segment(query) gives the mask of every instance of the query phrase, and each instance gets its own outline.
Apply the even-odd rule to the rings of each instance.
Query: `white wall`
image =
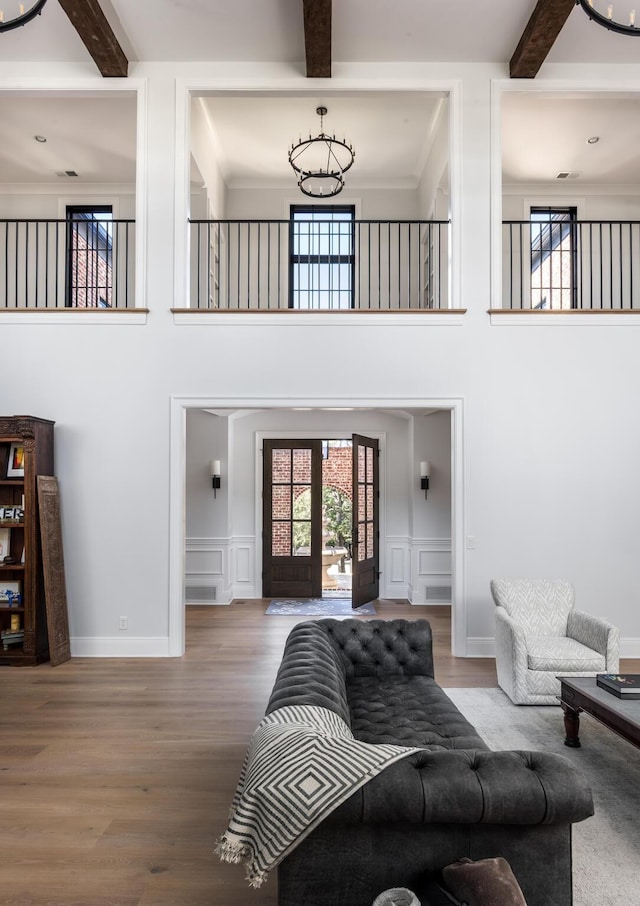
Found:
[[[228,418],[192,408],[186,414],[185,529],[185,599],[187,603],[222,603],[229,600],[229,495]],[[219,460],[224,466],[224,473],[221,477],[221,487],[214,493],[209,465],[211,460]]]
[[[411,576],[411,602],[416,603],[450,603],[452,582],[452,502],[451,469],[452,456],[451,443],[451,412],[439,411],[416,417],[414,421],[413,440],[413,470],[412,493],[413,513],[411,540],[412,561]],[[431,466],[430,485],[427,495],[419,487],[419,466],[422,461],[428,461]]]
[[[227,196],[227,215],[229,219],[288,219],[290,215],[290,205],[314,202],[299,193],[292,175],[292,184],[290,189],[255,189],[229,188]],[[336,203],[356,206],[356,219],[404,219],[409,220],[418,218],[418,196],[415,189],[382,189],[352,190],[347,184],[341,194],[335,199]]]
[[[55,451],[60,488],[72,649],[75,654],[166,654],[169,649],[169,536],[184,515],[169,511],[171,397],[182,394],[211,398],[301,397],[342,400],[355,393],[375,398],[463,398],[463,532],[475,538],[475,549],[464,550],[460,604],[467,653],[491,653],[494,630],[489,580],[497,575],[564,576],[575,584],[579,607],[605,616],[621,627],[623,653],[640,655],[640,560],[637,549],[640,485],[636,476],[640,429],[636,416],[640,377],[637,332],[632,326],[587,326],[583,321],[533,327],[497,326],[486,313],[491,306],[492,78],[507,78],[503,68],[483,65],[376,67],[374,71],[344,63],[334,88],[355,75],[379,90],[398,77],[428,87],[434,78],[455,84],[455,117],[461,138],[452,160],[452,201],[459,205],[453,272],[467,311],[462,326],[404,326],[396,321],[368,327],[306,324],[176,325],[169,309],[187,304],[174,271],[177,227],[185,222],[186,210],[176,210],[175,157],[176,99],[180,103],[183,76],[212,87],[226,85],[228,66],[137,65],[131,74],[146,83],[146,148],[140,164],[145,177],[142,231],[149,316],[145,324],[3,322],[3,412],[39,415],[57,421]],[[634,84],[639,68],[548,67],[544,78],[575,84]],[[25,67],[0,65],[0,86],[11,87],[19,80],[84,79],[98,88],[100,79],[78,73],[78,67]],[[305,80],[285,70],[279,84],[302,88]],[[129,631],[118,631],[118,616],[129,616]],[[247,73],[249,87],[260,78],[260,66]],[[177,144],[185,161],[186,135]]]
[[[190,116],[191,126],[190,149],[199,171],[203,179],[210,208],[210,212],[203,215],[205,218],[210,217],[222,218],[226,217],[225,207],[226,184],[217,161],[217,149],[211,123],[201,99],[195,97],[191,103]]]

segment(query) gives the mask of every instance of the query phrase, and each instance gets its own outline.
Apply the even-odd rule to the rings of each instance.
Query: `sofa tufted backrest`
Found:
[[[521,626],[527,633],[549,636],[566,636],[569,612],[574,608],[574,591],[572,585],[566,580],[554,580],[535,578],[492,579],[490,586],[495,604],[504,608],[515,622]]]
[[[419,675],[434,676],[431,626],[426,620],[373,620],[361,621],[357,619],[337,620],[325,619],[317,622],[324,628],[340,655],[347,679],[351,676]]]

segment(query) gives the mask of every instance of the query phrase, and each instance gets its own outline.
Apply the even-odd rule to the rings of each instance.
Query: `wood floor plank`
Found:
[[[58,667],[0,668],[0,800],[2,804],[0,843],[11,857],[5,857],[0,868],[0,906],[218,906],[275,906],[278,895],[275,874],[259,891],[248,888],[242,866],[221,864],[213,854],[214,842],[223,831],[249,737],[263,715],[289,630],[301,619],[287,615],[265,616],[267,601],[245,601],[226,607],[188,607],[187,612],[187,654],[177,659],[106,659],[74,658]],[[389,601],[376,604],[379,617],[429,618],[433,628],[436,677],[444,687],[496,686],[494,660],[453,658],[450,653],[450,616],[448,607],[417,607]],[[624,662],[626,671],[640,672],[640,662]]]

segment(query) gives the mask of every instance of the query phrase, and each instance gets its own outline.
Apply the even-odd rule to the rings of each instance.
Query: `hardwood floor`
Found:
[[[186,656],[178,659],[74,659],[58,667],[0,668],[0,803],[1,815],[0,905],[21,906],[275,906],[277,890],[275,873],[260,891],[247,886],[242,867],[223,864],[213,854],[215,840],[223,831],[248,739],[262,717],[289,630],[300,619],[288,616],[264,616],[265,601],[246,601],[226,607],[188,607]],[[377,602],[379,617],[429,618],[435,635],[436,677],[443,686],[496,686],[494,660],[452,658],[449,652],[449,608]],[[626,662],[625,670],[640,669],[640,663]]]

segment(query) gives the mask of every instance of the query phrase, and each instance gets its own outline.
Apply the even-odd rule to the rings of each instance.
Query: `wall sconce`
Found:
[[[421,489],[425,491],[425,499],[427,498],[427,494],[429,487],[429,478],[431,470],[431,466],[430,462],[426,461],[422,461],[420,464],[420,485]]]
[[[211,478],[212,476],[212,486],[214,493],[214,499],[216,496],[216,492],[221,486],[221,464],[219,460],[213,460],[209,463]]]

